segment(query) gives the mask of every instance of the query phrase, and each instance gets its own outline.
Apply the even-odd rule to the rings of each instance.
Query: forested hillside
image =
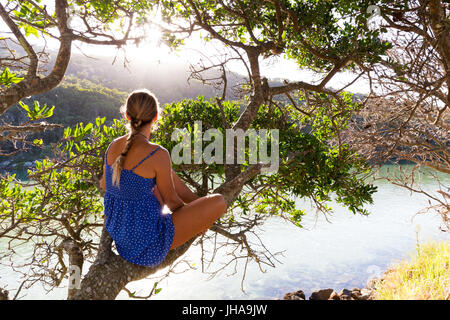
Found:
[[[111,56],[95,57],[89,57],[79,54],[74,54],[70,62],[66,75],[76,76],[77,78],[89,80],[108,88],[129,92],[135,89],[146,88],[155,93],[162,104],[181,100],[185,98],[193,98],[199,95],[203,95],[208,99],[214,96],[218,93],[212,86],[205,85],[200,81],[192,79],[188,81],[190,73],[189,69],[190,65],[180,58],[180,61],[173,60],[166,62],[159,60],[137,58],[129,59],[125,68],[123,59],[119,57],[114,60],[114,52],[111,52]],[[231,72],[227,74],[228,80],[227,91],[229,100],[235,98],[233,88],[244,79],[241,75],[235,74]],[[220,75],[217,71],[210,71],[205,75],[209,78]],[[53,65],[53,60],[48,63]]]
[[[124,102],[129,92],[139,88],[147,88],[156,94],[162,107],[167,103],[188,98],[194,98],[200,95],[204,96],[207,100],[222,93],[210,85],[207,85],[197,80],[189,80],[189,66],[181,63],[161,63],[157,61],[144,61],[134,60],[129,62],[126,69],[122,61],[118,60],[112,65],[113,57],[100,57],[92,58],[79,54],[74,54],[63,82],[56,88],[45,93],[36,95],[22,101],[31,106],[35,100],[42,105],[55,106],[54,115],[46,121],[53,123],[60,124],[64,127],[73,126],[81,122],[86,123],[91,122],[97,117],[106,117],[106,123],[120,117],[119,108]],[[43,148],[35,147],[11,157],[0,157],[0,170],[15,170],[29,166],[31,161],[51,155],[51,144],[62,137],[63,128],[32,135],[29,137],[43,139],[44,144]],[[26,119],[26,112],[19,105],[15,105],[0,117],[0,122],[15,124],[23,123]],[[229,72],[227,76],[227,98],[234,100],[239,98],[236,94],[236,90],[243,79],[241,75]],[[0,150],[9,151],[13,148],[9,143],[0,143]],[[220,75],[218,71],[210,70],[205,77],[210,78]],[[272,85],[282,85],[280,79],[269,81]],[[286,96],[280,96],[275,99],[291,103]],[[49,65],[54,62],[50,60]]]
[[[123,62],[118,59],[113,63],[114,57],[89,57],[79,54],[74,54],[62,83],[56,88],[47,92],[23,99],[24,104],[33,105],[34,101],[38,101],[42,105],[55,106],[53,116],[45,120],[51,123],[61,124],[63,127],[72,126],[80,122],[87,123],[92,121],[97,117],[106,117],[106,123],[120,117],[119,108],[124,102],[129,92],[139,88],[146,88],[155,93],[163,107],[165,103],[181,100],[185,98],[194,98],[201,94],[208,99],[215,96],[218,92],[216,89],[197,80],[188,81],[189,73],[189,66],[181,63],[162,63],[158,61],[146,61],[132,60],[124,67]],[[32,161],[50,155],[52,144],[62,137],[63,128],[29,135],[29,139],[43,138],[43,147],[33,147],[26,152],[22,152],[12,157],[0,157],[0,171],[9,170],[18,171],[31,165]],[[27,120],[27,113],[19,105],[15,105],[0,117],[0,123],[20,124]],[[229,73],[228,91],[229,97],[234,97],[233,92],[234,88],[242,79],[240,75]],[[13,149],[11,143],[0,143],[0,149],[7,152]],[[55,61],[50,60],[48,66],[52,65]]]
[[[80,122],[86,123],[91,121],[97,117],[106,117],[108,122],[120,116],[119,111],[120,106],[126,98],[127,93],[105,87],[85,79],[80,79],[73,76],[67,76],[61,85],[51,91],[30,97],[22,101],[28,105],[33,105],[34,101],[38,101],[42,105],[55,106],[53,116],[47,119],[47,122],[60,124],[64,127],[73,126]],[[13,169],[22,167],[22,163],[31,161],[49,155],[51,151],[51,143],[55,142],[62,137],[63,128],[58,128],[39,133],[29,135],[29,139],[40,138],[44,143],[42,148],[38,147],[34,147],[27,151],[18,154],[12,157],[0,157],[0,169]],[[13,124],[19,124],[27,121],[27,112],[17,104],[1,116],[0,121]],[[5,151],[12,151],[12,145],[8,143],[2,143],[0,148]]]

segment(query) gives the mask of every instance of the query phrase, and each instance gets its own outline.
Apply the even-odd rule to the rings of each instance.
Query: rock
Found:
[[[352,290],[350,296],[351,294],[351,298],[353,298],[355,300],[361,300],[361,295],[360,291],[354,290]]]
[[[351,300],[352,296],[351,298],[351,291],[347,289],[342,289],[339,294],[341,300]]]
[[[301,290],[299,290],[295,292],[286,293],[283,298],[283,300],[305,300],[306,298],[304,292]]]
[[[339,294],[334,291],[333,291],[330,296],[328,300],[340,300],[340,298]]]
[[[334,291],[333,289],[321,289],[323,290],[314,291],[311,295],[309,299],[310,300],[328,300]]]
[[[323,289],[312,292],[311,297],[310,295],[309,300],[375,300],[375,290],[370,288],[356,288],[356,287],[351,290],[347,289],[343,289],[338,293],[331,289]],[[287,293],[284,295],[283,300],[306,300],[304,292],[300,289],[299,291]]]
[[[33,166],[33,162],[25,162],[24,165],[24,167],[29,167]]]
[[[372,291],[366,288],[365,288],[361,290],[361,295],[371,295]]]
[[[9,300],[9,293],[8,291],[1,288],[0,289],[0,300]]]
[[[361,295],[359,299],[360,300],[372,300],[372,299],[371,295]]]
[[[374,291],[366,288],[365,288],[361,290],[361,298],[359,299],[364,300],[371,300],[373,299],[373,295]]]

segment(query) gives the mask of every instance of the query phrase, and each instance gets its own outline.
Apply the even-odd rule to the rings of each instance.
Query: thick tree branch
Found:
[[[12,105],[18,102],[24,98],[30,96],[45,92],[57,86],[63,78],[70,60],[72,39],[72,34],[67,25],[67,19],[68,17],[66,12],[67,4],[66,0],[55,0],[55,12],[57,19],[57,23],[60,34],[60,45],[54,66],[50,74],[44,78],[34,77],[27,75],[24,80],[4,90],[0,90],[0,114],[1,114]]]
[[[36,53],[32,47],[23,35],[13,20],[12,20],[2,4],[0,2],[0,15],[3,20],[7,25],[21,45],[27,53],[30,61],[26,78],[26,80],[31,81],[37,76],[38,59]]]

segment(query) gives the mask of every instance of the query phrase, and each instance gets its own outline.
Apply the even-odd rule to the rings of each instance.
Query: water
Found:
[[[304,219],[305,228],[301,229],[291,224],[275,218],[268,222],[258,234],[271,252],[283,251],[275,268],[265,267],[265,273],[261,272],[255,263],[248,264],[243,285],[245,292],[240,289],[245,261],[238,263],[236,274],[232,274],[234,270],[234,265],[208,281],[209,275],[201,272],[199,247],[191,247],[184,258],[198,269],[176,274],[172,274],[157,285],[163,290],[151,299],[267,299],[282,298],[285,293],[302,289],[307,296],[315,289],[332,288],[338,291],[344,288],[363,287],[372,276],[380,275],[393,263],[407,257],[417,243],[429,240],[450,240],[449,234],[439,231],[441,219],[433,213],[414,216],[416,212],[427,205],[427,197],[420,195],[383,181],[377,181],[378,191],[374,196],[374,204],[366,207],[372,213],[368,216],[354,215],[344,208],[334,205],[334,213],[327,222],[320,214],[317,218],[312,210]],[[35,287],[28,292],[24,299],[65,299],[66,287],[62,286],[46,296],[41,288]],[[156,279],[149,279],[128,284],[127,288],[139,295],[148,295]],[[8,270],[0,269],[1,283],[6,282],[11,289],[18,286],[13,274]],[[426,179],[422,181],[427,190],[437,190],[435,183]],[[128,299],[128,295],[123,291],[117,299]],[[448,176],[441,176],[442,181],[448,185],[450,180]],[[219,255],[214,268],[219,268],[219,263],[224,257]],[[309,207],[309,202],[298,201],[305,207]],[[168,270],[162,270],[159,275],[163,274]]]

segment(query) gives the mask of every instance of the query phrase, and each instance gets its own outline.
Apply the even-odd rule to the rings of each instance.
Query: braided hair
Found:
[[[120,178],[125,158],[131,147],[136,137],[143,127],[154,120],[158,114],[159,104],[157,98],[149,91],[145,89],[133,91],[128,97],[125,104],[121,107],[121,111],[129,121],[128,127],[129,133],[124,149],[120,155],[115,161],[112,166],[113,172],[112,181],[118,188],[120,184]]]

